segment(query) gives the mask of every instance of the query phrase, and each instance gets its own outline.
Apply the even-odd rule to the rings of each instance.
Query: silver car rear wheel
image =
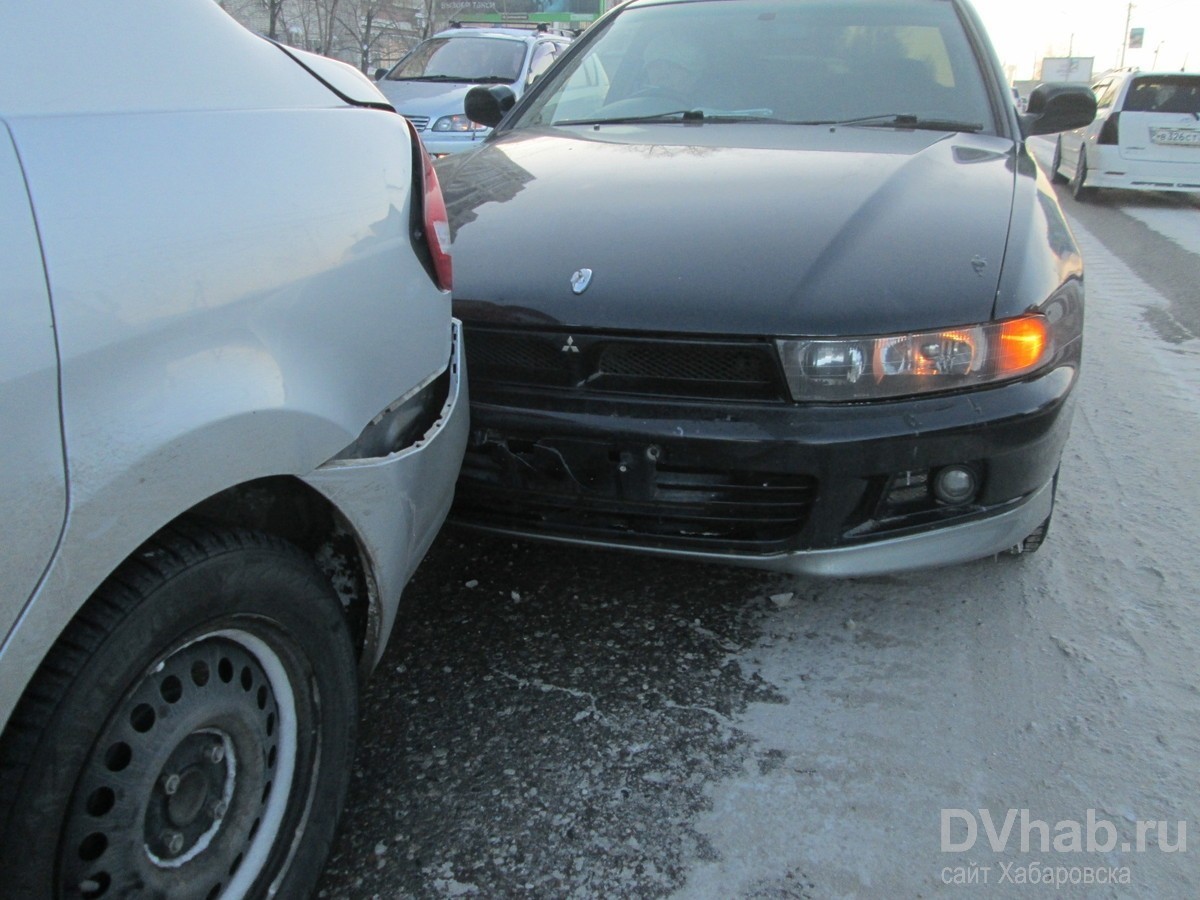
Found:
[[[348,786],[357,708],[356,662],[339,600],[312,560],[287,542],[256,532],[185,526],[144,546],[112,577],[80,614],[38,672],[0,746],[3,796],[0,873],[6,897],[69,898],[161,897],[176,900],[308,895],[322,870]]]

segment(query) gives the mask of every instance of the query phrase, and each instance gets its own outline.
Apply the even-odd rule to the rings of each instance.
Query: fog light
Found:
[[[950,505],[958,505],[966,503],[975,498],[978,486],[975,473],[965,466],[953,465],[941,469],[937,474],[934,480],[934,494],[940,502]]]

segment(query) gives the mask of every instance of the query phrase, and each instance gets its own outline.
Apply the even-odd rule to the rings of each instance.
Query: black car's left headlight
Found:
[[[961,389],[1023,377],[1051,363],[1067,335],[1061,334],[1060,317],[1051,310],[988,323],[933,331],[850,338],[778,339],[777,344],[793,400],[812,402],[865,401]]]

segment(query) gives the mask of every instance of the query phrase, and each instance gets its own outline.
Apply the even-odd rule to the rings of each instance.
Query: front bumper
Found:
[[[653,401],[623,398],[570,399],[532,391],[492,391],[473,400],[471,436],[452,516],[455,521],[485,530],[567,543],[616,548],[783,571],[834,576],[867,575],[972,561],[1015,546],[1049,516],[1053,501],[1053,480],[1069,428],[1077,367],[1066,364],[1032,379],[973,392],[901,401],[833,406]],[[963,506],[945,506],[920,486],[942,467],[964,463],[979,475],[979,493]]]
[[[446,132],[433,132],[430,128],[420,132],[421,139],[428,152],[435,157],[464,152],[480,146],[485,138],[490,134],[490,130],[486,131],[464,133]]]
[[[981,519],[912,534],[833,549],[802,550],[760,555],[682,550],[651,546],[636,546],[600,540],[579,540],[552,534],[536,534],[518,529],[501,529],[478,525],[483,530],[604,549],[623,550],[633,549],[655,555],[824,577],[861,577],[963,563],[1007,550],[1019,544],[1051,515],[1054,499],[1054,484],[1052,480],[1009,509]]]
[[[426,553],[446,517],[454,497],[454,488],[468,435],[469,409],[461,323],[454,319],[452,347],[445,400],[435,420],[419,439],[397,452],[379,458],[333,460],[303,479],[337,506],[355,535],[369,566],[369,579],[372,590],[372,642],[374,650],[365,667],[373,667],[382,653],[396,618],[402,590]]]

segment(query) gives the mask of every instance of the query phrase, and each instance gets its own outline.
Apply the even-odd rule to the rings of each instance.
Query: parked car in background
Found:
[[[388,71],[376,72],[378,85],[395,109],[411,121],[431,154],[441,156],[472,148],[490,131],[488,127],[471,121],[464,111],[464,97],[472,86],[482,84],[506,84],[518,96],[544,73],[571,41],[573,34],[542,28],[498,27],[458,24],[423,41]]]
[[[1061,134],[1057,140],[1051,172],[1055,180],[1069,181],[1074,198],[1084,201],[1098,188],[1200,193],[1200,74],[1121,71],[1103,76],[1093,87],[1097,99],[1098,115],[1090,125]]]
[[[394,625],[401,591],[446,516],[467,432],[460,338],[450,316],[450,269],[444,207],[431,160],[369,80],[348,66],[270,43],[240,27],[210,0],[117,5],[48,1],[6,5],[0,48],[0,415],[0,512],[8,526],[0,567],[0,880],[6,898],[129,897],[301,897],[310,894],[329,851],[352,769],[359,680],[374,666]],[[56,78],[44,77],[47,58],[56,58]]]
[[[859,575],[965,561],[1004,551],[1035,550],[1047,532],[1079,368],[1083,315],[1082,262],[1053,192],[1026,149],[1025,136],[1083,126],[1096,112],[1087,86],[1041,85],[1020,117],[979,20],[966,2],[939,0],[792,3],[779,0],[634,0],[597,21],[500,123],[515,97],[506,86],[477,87],[466,98],[470,118],[499,128],[478,150],[439,161],[456,252],[455,310],[464,323],[472,387],[472,429],[453,516],[473,526],[506,534],[806,573]]]

